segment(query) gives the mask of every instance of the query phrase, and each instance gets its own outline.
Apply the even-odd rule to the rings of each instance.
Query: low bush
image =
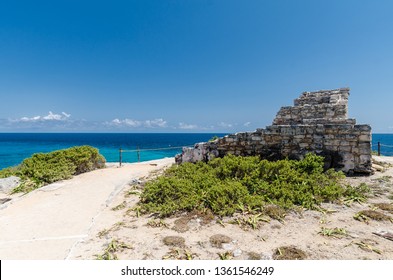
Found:
[[[35,154],[30,158],[25,159],[19,166],[11,168],[7,168],[0,171],[0,177],[6,177],[14,175],[22,178],[23,182],[14,192],[27,192],[43,185],[49,184],[57,181],[70,178],[75,175],[105,167],[105,158],[101,155],[99,153],[97,149],[89,146],[80,146],[78,147],[73,147],[68,149],[60,150],[48,153],[41,153]]]
[[[207,163],[199,162],[195,164],[187,163],[174,166],[167,170],[164,175],[152,181],[147,183],[141,195],[141,211],[156,213],[161,216],[167,216],[184,211],[209,209],[215,214],[222,216],[232,215],[242,207],[262,210],[265,204],[275,204],[285,209],[289,209],[296,205],[311,209],[322,202],[335,201],[344,196],[345,188],[339,183],[344,173],[331,170],[323,173],[323,158],[309,153],[302,161],[284,160],[272,162],[255,157],[240,157],[228,155],[223,158],[217,158]]]

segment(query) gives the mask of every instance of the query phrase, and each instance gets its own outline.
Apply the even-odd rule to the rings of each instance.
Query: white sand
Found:
[[[91,229],[104,211],[111,206],[112,202],[128,183],[135,179],[146,176],[152,171],[174,163],[174,158],[140,163],[126,164],[121,168],[114,166],[79,175],[69,180],[59,182],[49,185],[25,195],[15,197],[8,203],[1,205],[0,216],[0,259],[66,259],[77,244],[89,236]]]

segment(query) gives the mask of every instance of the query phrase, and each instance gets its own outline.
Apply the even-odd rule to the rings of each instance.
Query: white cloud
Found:
[[[232,128],[233,126],[234,125],[227,123],[223,122],[219,122],[221,123],[218,123],[218,126],[225,128]]]
[[[157,119],[151,120],[147,120],[144,122],[145,126],[146,127],[151,128],[155,127],[159,127],[162,128],[167,127],[167,121],[166,121],[161,118]]]
[[[245,127],[249,127],[251,124],[251,122],[247,122],[243,124]]]
[[[127,118],[123,120],[117,118],[113,120],[109,123],[109,124],[117,126],[122,126],[135,127],[139,127],[141,126],[141,122],[136,120],[129,119]]]
[[[62,114],[56,114],[51,112],[53,111],[49,111],[48,115],[44,116],[25,117],[19,118],[21,119],[11,120],[13,122],[33,122],[52,121],[65,121],[69,119],[71,115],[64,112],[60,113]]]
[[[163,120],[162,118],[142,121],[130,119],[127,118],[122,120],[117,118],[109,122],[105,122],[104,124],[108,126],[125,127],[129,127],[136,128],[140,127],[151,128],[163,128],[167,127],[167,121]]]
[[[186,130],[191,129],[189,130],[193,129],[197,129],[199,127],[196,125],[192,124],[188,124],[181,122],[180,122],[178,127],[180,128],[178,129],[184,129]]]

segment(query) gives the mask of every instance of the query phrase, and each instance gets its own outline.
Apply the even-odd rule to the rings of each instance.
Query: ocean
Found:
[[[0,169],[20,164],[24,159],[30,157],[35,153],[44,153],[75,146],[88,145],[98,148],[101,154],[106,158],[107,162],[119,162],[119,149],[131,151],[122,153],[122,161],[131,163],[138,161],[138,154],[135,150],[140,149],[140,161],[146,161],[168,157],[172,157],[181,152],[181,146],[191,146],[199,142],[205,142],[216,136],[222,137],[226,134],[214,133],[0,133]],[[160,149],[165,148],[161,150],[142,151],[145,149]]]
[[[82,145],[89,145],[98,148],[101,154],[106,158],[107,162],[119,162],[119,147],[130,152],[122,152],[122,162],[138,162],[137,148],[141,149],[140,156],[140,161],[144,161],[168,157],[172,157],[181,152],[181,146],[191,146],[195,143],[209,141],[214,135],[221,137],[226,134],[214,133],[0,133],[0,169],[20,164],[26,158],[31,157],[34,153],[47,152]],[[393,156],[393,134],[373,134],[372,149],[376,151],[378,142],[381,143],[381,155]],[[147,150],[150,149],[160,149],[165,148],[162,150]]]

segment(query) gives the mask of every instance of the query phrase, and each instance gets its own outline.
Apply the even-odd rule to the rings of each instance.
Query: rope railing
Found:
[[[393,148],[393,145],[389,145],[381,144],[380,142],[376,142],[378,143],[371,145],[373,146],[377,146],[377,150],[378,148],[377,153],[379,157],[381,154],[381,147],[392,148]]]
[[[170,147],[160,148],[140,149],[139,148],[132,150],[130,150],[119,148],[119,164],[120,168],[122,166],[123,156],[123,152],[136,152],[137,154],[138,162],[140,162],[140,152],[151,151],[169,150],[180,149],[186,147],[192,147],[195,145],[185,145],[183,146]]]

